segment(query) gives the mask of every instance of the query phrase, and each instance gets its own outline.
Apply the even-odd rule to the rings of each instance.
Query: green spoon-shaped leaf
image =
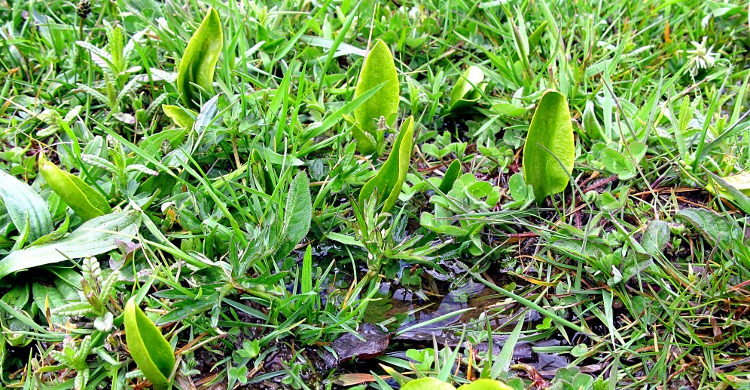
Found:
[[[399,86],[396,68],[390,49],[383,41],[377,40],[365,59],[355,91],[355,98],[384,83],[386,83],[372,97],[357,107],[354,111],[354,116],[356,123],[353,130],[353,134],[357,144],[357,149],[363,154],[370,154],[378,151],[383,141],[384,130],[379,128],[378,124],[383,117],[386,125],[391,128],[395,122],[399,101]]]
[[[194,118],[198,115],[194,111],[177,106],[173,105],[169,105],[163,104],[162,108],[166,115],[179,127],[187,129],[191,129],[195,121]]]
[[[455,390],[455,387],[448,383],[442,381],[438,379],[429,377],[424,378],[416,379],[409,382],[405,384],[402,388],[402,390]]]
[[[130,353],[138,367],[147,379],[153,383],[155,389],[166,389],[169,384],[169,379],[175,364],[175,357],[170,345],[153,322],[147,317],[131,298],[126,305],[124,315],[124,322],[128,347]]]
[[[450,165],[445,174],[440,184],[439,188],[442,192],[446,194],[452,189],[456,179],[460,176],[462,172],[462,168],[461,164],[459,160],[454,160]]]
[[[46,203],[29,185],[0,169],[0,196],[11,219],[18,230],[22,232],[27,220],[29,225],[29,232],[28,237],[29,241],[33,241],[52,232],[53,228],[52,219]]]
[[[214,90],[212,84],[215,69],[223,44],[223,35],[220,18],[217,11],[211,8],[199,27],[192,36],[181,59],[177,79],[177,85],[178,91],[186,105],[191,108],[197,108],[196,102],[199,96],[199,92],[196,85],[212,95]]]
[[[78,177],[65,171],[60,170],[56,165],[46,160],[43,155],[40,155],[39,164],[39,171],[54,192],[78,215],[85,221],[103,215],[113,212],[106,199],[98,192]]]
[[[389,211],[395,204],[404,182],[409,168],[410,157],[413,146],[413,132],[414,128],[413,117],[409,116],[402,124],[391,153],[375,177],[371,179],[362,187],[359,197],[359,201],[361,208],[364,204],[364,201],[370,198],[377,189],[378,202],[385,200],[382,210],[384,212]]]
[[[575,156],[575,145],[570,113],[566,99],[560,92],[550,90],[545,92],[534,114],[528,133],[523,152],[523,170],[526,183],[532,185],[537,202],[541,201],[548,196],[562,192],[566,187],[569,181],[569,176],[573,168]]]
[[[471,383],[460,386],[457,390],[514,390],[513,388],[501,382],[495,380],[485,379],[480,379]]]
[[[481,92],[483,91],[486,84],[480,84],[484,79],[484,75],[481,69],[475,66],[469,66],[462,76],[458,79],[451,92],[451,99],[450,106],[451,110],[471,105],[477,102],[481,96]]]

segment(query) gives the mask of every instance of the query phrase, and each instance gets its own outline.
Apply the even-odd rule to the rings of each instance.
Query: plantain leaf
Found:
[[[138,214],[133,212],[125,213],[112,213],[92,219],[84,223],[69,235],[60,240],[32,246],[26,249],[14,251],[0,261],[0,279],[11,273],[26,269],[43,265],[61,262],[70,259],[74,259],[101,254],[118,248],[114,239],[131,238],[137,231]]]
[[[413,117],[409,116],[402,124],[391,153],[375,177],[369,180],[362,188],[359,195],[359,199],[360,207],[364,207],[364,201],[368,199],[377,191],[378,202],[385,202],[382,209],[383,212],[388,212],[395,204],[404,182],[408,171],[411,153],[413,146],[413,132],[414,128]]]
[[[33,241],[51,232],[53,228],[51,215],[44,200],[27,184],[0,169],[0,196],[11,219],[18,230],[21,231],[28,221],[29,227],[28,240]]]
[[[198,115],[194,111],[177,106],[163,104],[162,108],[166,115],[178,126],[182,128],[188,129],[192,128],[195,121],[194,118]]]
[[[169,387],[169,379],[175,364],[175,357],[171,346],[156,326],[135,303],[134,298],[130,298],[125,306],[124,321],[127,342],[130,353],[138,367],[147,379],[153,383],[155,390],[165,389]]]
[[[46,160],[43,155],[40,155],[39,162],[40,172],[53,191],[85,221],[103,215],[113,212],[106,199],[98,192],[91,187],[78,177],[60,169],[54,164]]]
[[[569,182],[569,176],[572,171],[575,157],[575,150],[573,130],[568,105],[564,95],[556,91],[552,90],[545,92],[534,114],[528,133],[523,152],[523,169],[525,182],[532,186],[538,203],[548,196],[563,191]]]
[[[386,83],[372,97],[354,109],[354,116],[356,123],[353,129],[353,133],[359,152],[363,154],[371,154],[377,152],[383,143],[384,135],[384,129],[379,129],[378,123],[384,118],[384,124],[390,128],[395,122],[399,101],[399,86],[397,72],[391,52],[387,45],[381,40],[377,40],[365,59],[356,88],[354,97],[356,98],[381,84]]]
[[[481,69],[475,66],[469,66],[459,79],[458,79],[451,92],[451,100],[450,107],[451,111],[474,104],[481,98],[481,94],[486,86],[486,84],[480,84],[484,79],[484,75]]]
[[[198,108],[198,104],[195,103],[200,95],[197,86],[211,94],[214,92],[212,83],[215,69],[223,44],[223,35],[220,18],[217,11],[211,8],[200,25],[191,38],[181,60],[177,77],[177,87],[184,103],[190,108]]]
[[[287,256],[294,248],[307,234],[309,230],[312,216],[312,202],[309,187],[309,180],[305,172],[300,172],[292,181],[286,203],[282,228],[282,240],[279,248],[275,255],[280,257]]]

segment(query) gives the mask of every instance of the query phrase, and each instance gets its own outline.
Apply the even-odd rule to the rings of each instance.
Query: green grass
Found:
[[[61,1],[29,2],[0,0],[0,169],[30,186],[52,218],[49,242],[61,243],[84,222],[39,175],[39,155],[76,176],[105,198],[115,213],[131,213],[139,219],[114,240],[115,231],[91,231],[88,240],[110,246],[94,255],[50,249],[43,261],[20,250],[34,249],[28,210],[13,206],[13,194],[0,200],[0,257],[13,255],[22,271],[0,278],[0,360],[3,388],[125,388],[148,385],[129,354],[124,337],[123,308],[131,296],[162,331],[178,356],[173,385],[186,390],[277,385],[294,389],[339,387],[348,373],[372,374],[367,386],[383,389],[398,386],[382,378],[433,376],[459,384],[481,376],[505,381],[515,388],[544,388],[546,379],[554,389],[750,388],[750,253],[745,232],[750,205],[750,160],[748,108],[748,4],[736,1],[494,1],[358,2],[346,0],[250,2],[122,0],[92,3],[85,19],[78,15],[79,4]],[[350,116],[370,95],[354,97],[365,50],[376,39],[383,39],[392,51],[400,82],[399,121],[413,115],[415,147],[397,203],[387,214],[373,200],[358,204],[360,188],[382,167],[396,137],[387,130],[384,155],[378,158],[357,153]],[[537,204],[520,175],[524,142],[536,106],[545,90],[560,90],[570,106],[577,153],[569,187]],[[440,339],[425,344],[396,341],[415,312],[385,316],[390,305],[384,282],[426,299],[478,283],[496,294],[478,316],[443,329],[466,343],[446,345]],[[200,93],[193,128],[183,129],[163,113],[162,104],[184,106],[175,82],[183,52],[210,6],[219,12],[224,41],[211,90]],[[322,364],[319,355],[332,352],[331,342],[372,321],[395,333],[389,352],[375,361],[384,365]],[[470,65],[481,69],[486,83],[475,105],[451,112],[451,89]],[[532,343],[535,353],[556,353],[569,367],[553,372],[512,358],[515,341]],[[452,187],[440,188],[443,175],[454,160],[460,162],[462,175]],[[495,355],[466,347],[488,344]],[[425,330],[451,315],[421,323]]]

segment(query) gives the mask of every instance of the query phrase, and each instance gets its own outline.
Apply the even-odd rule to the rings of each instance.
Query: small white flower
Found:
[[[713,46],[706,47],[707,41],[707,37],[703,37],[700,43],[693,41],[691,42],[695,49],[685,51],[692,58],[688,59],[695,65],[691,70],[691,74],[695,75],[700,69],[707,69],[713,67],[718,59],[720,58],[720,53],[713,52]]]

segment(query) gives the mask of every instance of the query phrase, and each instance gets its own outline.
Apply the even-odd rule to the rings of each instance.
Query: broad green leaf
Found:
[[[353,133],[359,152],[363,154],[371,154],[378,151],[383,141],[384,135],[384,129],[379,129],[378,123],[383,121],[385,125],[391,128],[395,122],[399,101],[399,83],[396,69],[390,49],[383,41],[378,39],[365,58],[356,88],[354,97],[356,98],[385,82],[383,86],[369,99],[354,109],[354,116],[356,123],[353,129]]]
[[[481,98],[481,93],[486,85],[484,84],[480,84],[484,79],[484,75],[481,69],[475,66],[469,66],[459,79],[458,79],[451,92],[451,98],[450,109],[452,110],[474,104]]]
[[[130,353],[138,367],[147,379],[153,383],[155,389],[166,389],[169,385],[169,379],[175,364],[175,357],[170,344],[163,336],[156,326],[135,303],[132,297],[126,304],[124,315],[124,322],[127,342]]]
[[[89,256],[93,256],[117,249],[115,239],[123,240],[131,238],[137,231],[138,212],[127,212],[125,213],[112,213],[92,219],[86,222],[68,236],[59,240],[29,247],[23,250],[14,251],[0,261],[0,279],[11,273],[30,268]]]
[[[527,193],[526,189],[527,189],[522,173],[514,173],[508,181],[509,191],[512,198],[516,201],[521,201],[526,199]]]
[[[537,202],[541,201],[548,196],[562,192],[568,184],[569,176],[572,171],[575,157],[575,150],[573,130],[568,105],[564,95],[559,92],[552,90],[545,92],[534,114],[528,133],[523,152],[523,169],[525,182],[533,187]]]
[[[54,164],[46,160],[43,155],[40,155],[39,164],[39,170],[41,174],[52,189],[70,208],[85,221],[103,215],[113,212],[106,199],[98,192],[91,187],[78,177],[60,169]]]
[[[457,390],[514,390],[514,388],[507,385],[501,382],[496,380],[486,379],[480,379],[471,383],[460,386]]]
[[[194,117],[198,115],[194,111],[177,106],[163,104],[162,108],[166,115],[179,127],[187,129],[191,129],[195,121]]]
[[[200,94],[197,86],[213,95],[213,78],[216,65],[223,46],[223,35],[220,18],[216,10],[211,8],[199,27],[191,38],[181,60],[177,77],[177,87],[184,103],[191,108],[198,108],[196,102]]]
[[[649,223],[643,235],[641,242],[643,249],[655,258],[661,258],[663,248],[669,243],[670,237],[670,231],[667,222],[659,220],[654,220]]]
[[[733,239],[738,239],[742,236],[743,231],[733,219],[729,219],[710,210],[695,208],[683,209],[676,213],[675,217],[682,220],[692,226],[713,244],[720,242],[730,243]]]
[[[309,187],[309,180],[305,172],[300,172],[292,181],[286,203],[282,228],[282,240],[279,248],[275,254],[279,257],[287,256],[294,248],[307,234],[309,230],[312,216],[312,202]]]
[[[454,160],[446,171],[440,184],[439,188],[442,192],[447,194],[452,188],[457,178],[461,175],[462,171],[461,164],[459,160]]]
[[[41,237],[50,233],[53,229],[52,218],[45,201],[27,184],[0,169],[0,196],[11,219],[18,230],[21,231],[28,221],[29,226],[28,241],[34,241]]]
[[[435,378],[427,377],[413,380],[409,382],[400,389],[404,390],[455,390],[455,387],[448,383],[447,383]]]
[[[362,188],[359,195],[359,201],[360,207],[364,207],[365,200],[369,199],[377,190],[378,202],[385,201],[382,211],[387,212],[394,206],[406,177],[409,167],[410,158],[413,145],[413,132],[414,128],[413,117],[409,116],[402,124],[391,153],[375,177],[369,180]]]
[[[615,149],[608,147],[603,149],[601,155],[601,160],[606,170],[617,175],[620,180],[627,180],[636,176],[637,172],[635,165],[631,160]]]

